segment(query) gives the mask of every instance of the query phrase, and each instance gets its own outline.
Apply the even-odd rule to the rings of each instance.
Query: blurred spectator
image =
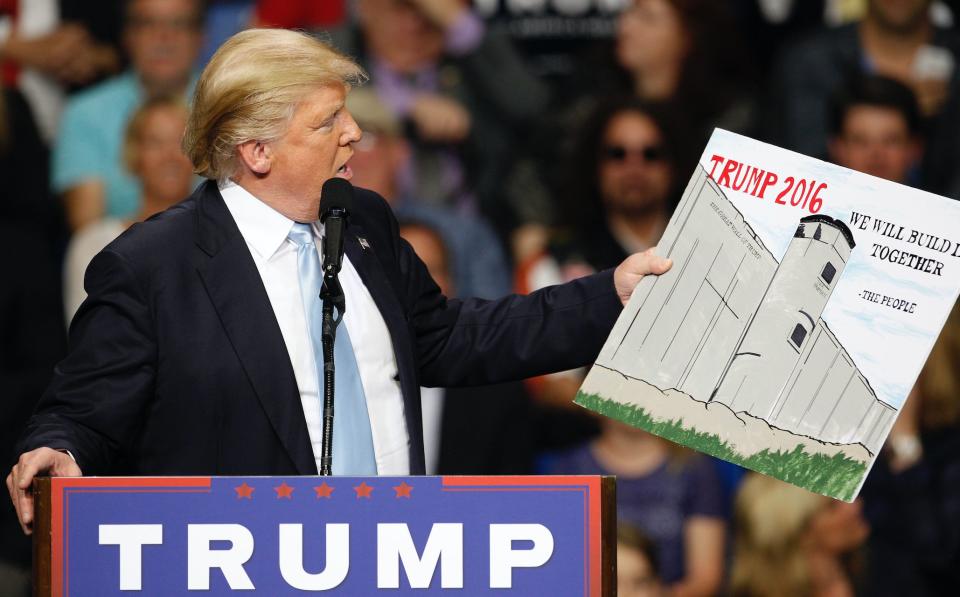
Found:
[[[723,516],[724,507],[721,483],[711,463],[706,457],[689,451],[663,439],[609,418],[601,420],[602,433],[596,440],[555,456],[546,462],[546,474],[592,474],[617,475],[617,511],[619,520],[643,530],[656,545],[660,577],[673,596],[716,595],[723,578],[725,523]]]
[[[522,249],[515,277],[518,292],[526,293],[615,266],[629,254],[648,249],[657,243],[669,219],[677,195],[675,145],[678,135],[670,111],[664,106],[629,97],[600,104],[575,137],[576,148],[568,162],[556,168],[562,181],[558,185],[563,227],[540,247]],[[568,407],[582,381],[581,372],[564,372],[531,380],[528,385],[539,402]]]
[[[544,109],[548,96],[547,86],[528,72],[506,36],[485,30],[482,22],[463,0],[358,0],[359,27],[334,33],[333,42],[346,53],[358,56],[371,76],[371,89],[405,125],[403,129],[411,143],[412,157],[400,185],[400,193],[424,203],[454,206],[466,212],[480,210],[500,231],[510,226],[510,215],[503,207],[503,179],[526,124]]]
[[[27,98],[45,142],[52,143],[63,106],[65,89],[82,86],[119,70],[120,57],[117,45],[119,25],[116,16],[121,0],[107,0],[96,2],[77,0],[0,0],[0,56],[5,84],[17,87]]]
[[[521,222],[554,226],[561,218],[555,198],[561,194],[567,182],[555,165],[568,162],[577,152],[569,132],[580,130],[603,98],[631,95],[648,102],[664,103],[683,116],[684,131],[671,139],[675,156],[684,167],[677,175],[686,180],[715,126],[749,135],[753,127],[754,109],[750,62],[742,51],[728,3],[709,0],[632,0],[619,18],[614,48],[605,55],[588,56],[579,72],[559,94],[556,107],[544,114],[525,152],[531,159],[520,161],[511,173],[508,198]]]
[[[919,108],[911,90],[898,81],[883,76],[867,76],[854,81],[834,98],[830,116],[830,128],[831,138],[829,146],[831,159],[839,165],[895,182],[909,184],[916,175],[922,153]]]
[[[863,518],[860,502],[846,503],[822,496],[758,473],[749,473],[743,482],[737,499],[734,525],[735,537],[730,594],[734,597],[842,597],[855,595],[855,585],[851,573],[851,557],[866,539],[871,529]]]
[[[563,272],[562,279],[615,266],[629,254],[649,249],[659,241],[679,196],[680,171],[687,167],[678,163],[677,138],[680,134],[675,115],[666,105],[648,103],[635,98],[624,98],[599,105],[576,136],[576,147],[569,163],[562,170],[564,181],[559,195],[564,211],[562,218],[567,244],[559,237],[551,247],[552,255]]]
[[[421,388],[421,397],[426,466],[427,474],[528,474],[532,472],[536,441],[536,434],[529,400],[519,382],[487,386],[452,388]],[[423,223],[401,220],[400,233],[421,259],[445,296],[453,297],[456,293],[445,243],[438,231]]]
[[[253,25],[257,27],[278,27],[282,28],[311,30],[326,29],[341,25],[346,17],[346,0],[326,0],[319,2],[315,0],[255,0],[255,7]]]
[[[738,45],[739,38],[728,5],[710,0],[635,0],[621,15],[618,28],[616,54],[619,65],[627,71],[630,86],[637,96],[649,101],[669,101],[690,120],[696,123],[692,129],[701,134],[703,144],[715,126],[740,132],[749,131],[752,117],[752,101],[747,74],[747,58]]]
[[[121,155],[124,128],[130,115],[145,98],[167,94],[187,96],[195,79],[192,73],[202,40],[203,4],[201,0],[131,0],[125,5],[124,40],[131,59],[132,70],[72,97],[65,110],[52,160],[52,183],[55,191],[62,194],[70,228],[75,231],[102,217],[132,218],[141,210],[138,182],[123,168]]]
[[[863,20],[849,25],[822,30],[788,47],[774,71],[768,130],[775,143],[811,156],[823,158],[827,155],[829,98],[863,74],[880,74],[900,81],[914,91],[925,123],[922,131],[927,141],[927,161],[924,166],[923,187],[930,190],[942,190],[952,177],[960,120],[960,110],[956,110],[958,77],[956,62],[960,48],[960,34],[935,26],[930,19],[930,0],[868,0],[868,10]]]
[[[355,152],[350,161],[353,184],[376,191],[389,202],[399,217],[424,222],[436,228],[443,237],[444,244],[450,248],[450,266],[457,290],[464,296],[494,299],[509,293],[511,289],[509,266],[499,240],[490,225],[479,215],[464,215],[452,209],[422,203],[414,197],[401,195],[400,180],[411,155],[410,145],[401,133],[399,120],[378,98],[370,87],[353,90],[348,96],[346,105],[363,131],[363,137],[354,146]]]
[[[883,597],[905,595],[928,596],[953,594],[960,585],[960,311],[955,306],[914,388],[900,412],[883,449],[873,467],[863,489],[864,511],[872,527],[869,545],[869,573],[866,595]]]
[[[619,524],[617,530],[617,596],[622,597],[662,597],[664,593],[662,585],[658,576],[658,569],[656,555],[656,547],[650,539],[639,530],[626,524]]]
[[[199,60],[200,65],[204,65],[208,62],[215,52],[228,38],[250,26],[255,10],[256,0],[207,0],[206,4],[204,38]]]
[[[590,105],[591,97],[631,94],[649,102],[669,102],[689,123],[688,129],[697,135],[691,143],[699,153],[715,126],[738,132],[750,132],[753,116],[752,63],[743,50],[731,7],[728,3],[708,0],[631,0],[618,19],[612,57],[601,63],[597,57],[586,63],[580,81],[570,87],[574,97]],[[585,112],[574,103],[574,115]]]
[[[181,151],[180,144],[187,118],[187,108],[181,99],[171,96],[157,96],[147,102],[134,113],[127,127],[123,147],[123,155],[126,167],[141,182],[142,194],[139,214],[131,219],[108,217],[88,224],[73,236],[67,251],[64,267],[64,307],[68,323],[86,296],[83,284],[84,274],[89,263],[95,255],[128,227],[135,220],[142,220],[168,208],[188,196],[193,179],[192,164]]]

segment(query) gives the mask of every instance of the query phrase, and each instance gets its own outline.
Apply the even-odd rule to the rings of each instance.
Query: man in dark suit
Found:
[[[358,66],[313,37],[285,30],[250,30],[231,37],[211,60],[198,84],[183,145],[197,172],[209,179],[188,200],[124,233],[93,260],[86,275],[87,298],[72,322],[70,354],[61,363],[19,446],[21,455],[6,481],[26,532],[33,517],[29,488],[34,475],[126,474],[145,475],[316,474],[321,432],[319,399],[322,394],[317,331],[318,210],[322,186],[330,177],[351,177],[348,161],[361,132],[343,104],[350,84],[363,76]],[[419,386],[491,383],[583,365],[596,356],[623,303],[644,274],[665,272],[670,263],[649,253],[634,255],[612,271],[530,295],[491,301],[447,301],[408,245],[400,239],[388,205],[371,191],[356,191],[340,277],[347,299],[344,321],[337,336],[337,420],[333,474],[416,474],[424,472]]]

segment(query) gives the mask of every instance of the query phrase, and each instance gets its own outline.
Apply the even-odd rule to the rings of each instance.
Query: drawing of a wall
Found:
[[[663,389],[674,388],[704,400],[710,396],[750,319],[756,310],[777,267],[777,261],[703,170],[699,167],[674,215],[681,224],[672,236],[664,235],[657,250],[674,261],[671,272],[663,276],[644,278],[638,287],[633,300],[641,299],[640,306],[633,318],[620,317],[597,361],[629,375],[633,372],[655,373],[648,381]]]
[[[760,413],[752,413],[764,418],[772,425],[829,442],[845,444],[859,442],[865,445],[871,452],[876,453],[896,415],[896,410],[877,398],[868,381],[859,371],[852,359],[823,320],[818,320],[818,324],[808,339],[804,342],[801,354],[769,416],[765,417]]]
[[[782,429],[833,443],[861,443],[875,454],[897,412],[879,399],[852,359],[820,317],[855,245],[851,232],[843,223],[821,215],[803,218],[780,264],[701,166],[692,179],[674,217],[678,219],[671,236],[662,238],[658,250],[675,261],[671,273],[643,280],[637,291],[639,303],[631,316],[620,318],[596,363],[630,376],[640,377],[662,389],[675,389],[702,401],[717,400],[737,412],[744,411]]]

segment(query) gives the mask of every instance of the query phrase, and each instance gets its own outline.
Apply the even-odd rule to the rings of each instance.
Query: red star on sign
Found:
[[[368,485],[364,481],[360,485],[353,488],[357,495],[355,496],[360,499],[361,497],[369,499],[374,488]]]
[[[243,484],[234,488],[237,494],[237,499],[245,498],[246,499],[252,499],[252,494],[255,489],[244,482]]]
[[[279,486],[273,488],[277,493],[277,498],[280,499],[281,498],[292,499],[292,492],[295,489],[284,482]]]
[[[410,498],[413,487],[409,485],[404,481],[398,486],[393,486],[393,488],[396,493],[395,498]]]
[[[335,488],[330,486],[324,481],[320,486],[315,486],[314,489],[317,498],[330,498],[332,493]]]

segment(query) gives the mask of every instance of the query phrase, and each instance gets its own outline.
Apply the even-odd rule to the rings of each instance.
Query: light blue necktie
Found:
[[[334,475],[377,475],[377,470],[369,417],[357,363],[346,325],[338,326],[334,347],[335,377],[333,452],[332,471]],[[320,261],[311,225],[303,223],[295,223],[287,237],[298,246],[298,265],[301,294],[314,353],[322,413],[323,390],[322,313],[322,302],[319,298],[323,277]]]

